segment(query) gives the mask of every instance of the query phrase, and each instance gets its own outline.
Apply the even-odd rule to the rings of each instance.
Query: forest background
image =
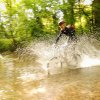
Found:
[[[71,24],[75,25],[76,29],[76,32],[77,36],[83,35],[87,34],[86,35],[90,36],[92,35],[99,40],[100,40],[100,32],[99,34],[100,28],[100,0],[0,0],[0,52],[11,51],[13,51],[17,49],[15,48],[21,47],[27,43],[38,40],[40,41],[44,40],[48,40],[52,38],[55,38],[59,32],[58,22],[61,20],[64,20],[68,23],[66,24]]]

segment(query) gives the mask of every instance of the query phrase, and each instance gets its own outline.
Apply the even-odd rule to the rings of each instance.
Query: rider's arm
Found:
[[[56,43],[57,43],[62,35],[62,32],[60,32],[56,39]]]
[[[75,33],[75,26],[73,25],[71,25],[71,28],[74,33]]]

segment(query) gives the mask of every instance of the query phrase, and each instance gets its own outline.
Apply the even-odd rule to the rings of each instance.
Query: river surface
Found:
[[[19,57],[17,52],[17,56],[14,52],[14,54],[9,53],[0,55],[0,100],[100,100],[100,58],[99,60],[100,55],[99,50],[95,49],[92,46],[92,50],[87,50],[84,45],[84,47],[86,51],[82,48],[78,49],[82,52],[79,53],[83,54],[83,49],[85,53],[84,57],[82,54],[80,61],[80,59],[74,58],[78,60],[79,63],[81,61],[81,65],[80,67],[74,66],[75,67],[70,69],[71,65],[62,65],[63,61],[64,60],[60,60],[57,58],[64,58],[66,61],[65,57],[59,56],[54,58],[53,61],[49,58],[50,63],[47,62],[48,55],[46,55],[42,51],[42,53],[46,58],[42,59],[37,57],[37,55],[34,55],[32,47],[27,50],[22,50],[22,53],[19,53],[19,55],[24,55]],[[76,62],[73,57],[71,62]],[[46,54],[48,54],[48,50],[47,49]],[[37,53],[34,50],[35,54]],[[28,51],[27,53],[25,52]],[[50,56],[51,58],[51,53]]]
[[[0,100],[39,100],[100,100],[100,66],[97,66],[85,68],[71,69],[67,70],[67,69],[63,72],[58,74],[50,75],[44,75],[44,76],[38,72],[34,72],[34,68],[31,66],[27,68],[28,67],[18,67],[21,66],[14,61],[12,62],[13,59],[10,58],[9,63],[7,60],[3,62],[5,65],[6,66],[1,66],[0,75]],[[38,75],[33,74],[35,73],[38,73]],[[13,65],[14,63],[14,67]],[[43,73],[42,71],[41,73]]]

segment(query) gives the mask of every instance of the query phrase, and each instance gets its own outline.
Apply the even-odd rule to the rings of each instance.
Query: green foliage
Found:
[[[15,46],[12,46],[12,48],[16,47],[16,44],[15,42],[16,41],[18,42],[17,44],[21,44],[19,42],[23,41],[28,41],[38,39],[46,39],[51,38],[57,35],[58,31],[58,23],[60,19],[64,19],[67,23],[68,24],[75,24],[77,33],[80,34],[84,31],[86,31],[86,32],[91,30],[91,26],[93,26],[93,20],[92,22],[89,20],[93,19],[92,7],[87,5],[82,4],[83,0],[43,0],[17,0],[19,1],[13,0],[1,0],[0,3],[5,9],[5,10],[0,7],[0,38],[2,38],[0,41],[0,51],[2,51],[11,50],[11,45],[15,45]],[[62,12],[62,14],[58,13],[61,12]],[[19,40],[16,40],[17,39]]]
[[[12,49],[12,45],[13,43],[11,39],[0,39],[0,50],[1,52],[11,50]]]

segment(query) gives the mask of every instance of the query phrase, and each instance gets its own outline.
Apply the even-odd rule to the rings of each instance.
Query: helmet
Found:
[[[60,21],[58,25],[60,26],[61,25],[65,23],[65,21]]]

